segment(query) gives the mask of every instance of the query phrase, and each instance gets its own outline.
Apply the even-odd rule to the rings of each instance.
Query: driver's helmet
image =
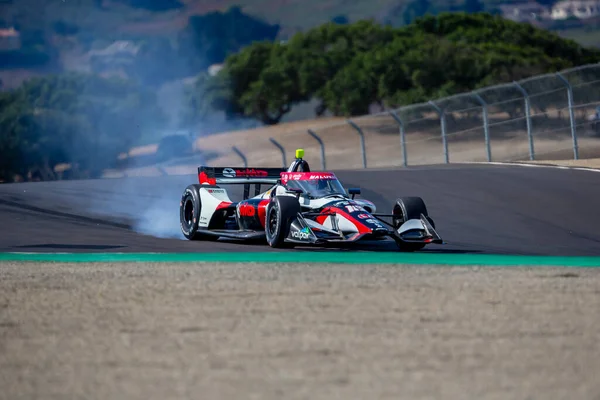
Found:
[[[304,160],[300,160],[296,166],[295,171],[296,172],[310,172],[310,168],[308,162]]]

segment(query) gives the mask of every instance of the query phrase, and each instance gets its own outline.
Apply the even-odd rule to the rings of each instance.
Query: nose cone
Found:
[[[387,229],[382,222],[377,219],[369,213],[363,213],[358,215],[358,217],[361,223],[371,230],[372,233],[375,234],[387,232]]]

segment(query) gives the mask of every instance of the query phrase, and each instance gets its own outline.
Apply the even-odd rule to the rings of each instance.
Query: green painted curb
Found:
[[[600,268],[600,257],[584,257],[568,256],[562,257],[542,256],[460,254],[399,253],[389,252],[384,253],[352,252],[257,252],[255,253],[0,253],[0,261],[73,262],[141,262],[145,263],[158,262],[232,262],[273,263],[332,263],[355,264],[408,264],[431,265],[469,265],[492,266],[553,266],[576,267],[595,267]]]

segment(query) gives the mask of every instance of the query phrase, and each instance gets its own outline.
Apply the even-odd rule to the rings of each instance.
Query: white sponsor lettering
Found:
[[[364,210],[361,206],[355,205],[348,205],[344,207],[351,213],[354,212],[364,211]]]
[[[332,175],[316,174],[314,174],[309,176],[309,180],[329,179],[334,179],[336,178]]]
[[[310,234],[303,232],[297,231],[292,233],[292,237],[302,239],[308,239],[309,235]]]
[[[233,178],[231,177],[236,177],[236,171],[231,168],[224,168],[222,174],[224,177],[228,177]]]
[[[378,220],[374,219],[367,219],[366,222],[376,225],[378,227],[382,227],[381,223]]]
[[[309,237],[309,229],[305,227],[301,230],[292,232],[292,237],[302,239],[308,239]]]

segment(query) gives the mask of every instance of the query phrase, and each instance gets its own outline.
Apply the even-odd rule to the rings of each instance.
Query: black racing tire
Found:
[[[394,229],[400,228],[398,227],[409,219],[419,219],[421,214],[423,214],[435,229],[435,224],[432,218],[429,216],[427,208],[422,198],[418,197],[402,197],[397,199],[392,214],[394,215],[393,222]]]
[[[218,236],[208,235],[204,235],[198,232],[199,219],[201,211],[201,205],[200,192],[201,185],[197,184],[191,184],[184,191],[180,203],[180,228],[185,238],[189,240],[200,240],[213,241],[218,240]]]
[[[265,222],[265,231],[267,242],[271,248],[286,248],[293,247],[294,243],[287,243],[283,240],[288,236],[290,225],[300,210],[300,205],[296,197],[286,196],[273,196],[266,209]]]
[[[397,199],[392,213],[393,215],[393,224],[394,230],[398,229],[403,223],[411,219],[420,219],[421,213],[425,216],[431,225],[435,228],[434,220],[429,217],[427,208],[421,197],[402,197]],[[395,241],[399,249],[400,250],[406,252],[414,252],[422,249],[427,245],[424,243],[406,243],[399,239]]]

